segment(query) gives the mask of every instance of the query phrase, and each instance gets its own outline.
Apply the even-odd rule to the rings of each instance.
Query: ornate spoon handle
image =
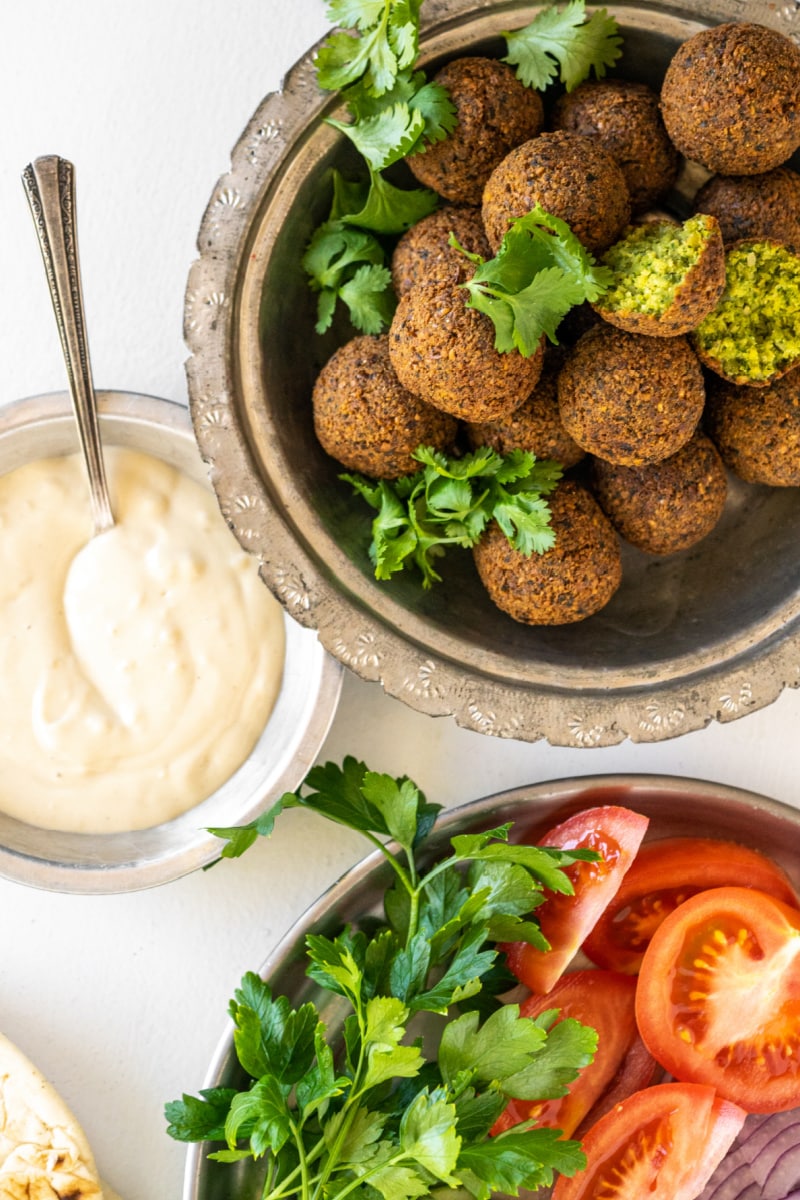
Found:
[[[74,171],[72,163],[57,156],[39,157],[25,168],[22,177],[38,236],[68,375],[69,385],[88,475],[95,533],[109,529],[114,523],[107,487],[86,331],[78,252],[75,210]]]

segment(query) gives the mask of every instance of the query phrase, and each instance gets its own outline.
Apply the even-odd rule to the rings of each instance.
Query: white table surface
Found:
[[[65,387],[65,376],[38,249],[19,177],[24,165],[41,154],[58,153],[76,163],[80,248],[96,385],[185,399],[182,299],[200,218],[239,134],[264,94],[278,87],[285,70],[327,29],[323,0],[132,0],[2,0],[0,20],[0,212],[3,234],[0,256],[0,402]],[[180,1197],[185,1151],[164,1135],[163,1102],[199,1088],[225,1022],[227,999],[245,970],[255,969],[293,921],[362,851],[360,838],[330,831],[301,813],[292,813],[245,858],[152,891],[124,896],[71,898],[0,882],[0,1027],[41,1067],[76,1111],[95,1149],[102,1174],[125,1200]],[[736,784],[800,805],[800,692],[788,690],[771,706],[738,721],[658,744],[582,750],[498,741],[458,729],[450,719],[426,719],[353,677],[346,677],[340,709],[321,755],[337,761],[352,752],[377,769],[411,774],[433,800],[449,805],[507,787],[545,779],[617,771],[677,774]]]

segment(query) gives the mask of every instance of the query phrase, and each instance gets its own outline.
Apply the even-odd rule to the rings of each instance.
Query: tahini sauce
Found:
[[[116,524],[111,530],[93,538],[86,483],[79,457],[39,460],[0,477],[0,810],[27,823],[55,830],[114,832],[144,828],[172,818],[207,797],[240,767],[263,730],[280,688],[284,655],[283,611],[258,578],[254,562],[238,546],[219,515],[213,495],[167,464],[137,452],[112,447],[106,454]]]

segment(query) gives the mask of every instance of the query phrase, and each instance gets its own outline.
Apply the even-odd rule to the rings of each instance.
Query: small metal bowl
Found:
[[[725,515],[715,531],[692,549],[661,559],[623,546],[623,585],[604,611],[577,625],[537,629],[518,624],[491,605],[466,554],[452,551],[443,565],[448,582],[425,593],[414,578],[375,582],[367,552],[372,512],[336,478],[340,468],[320,450],[312,428],[310,391],[319,368],[352,331],[340,326],[319,339],[313,332],[315,303],[300,265],[302,248],[329,210],[331,169],[359,170],[351,146],[324,118],[344,115],[337,96],[321,92],[315,82],[313,49],[292,69],[279,92],[264,99],[233,152],[231,171],[215,187],[197,239],[201,255],[189,274],[185,312],[191,414],[223,509],[242,544],[262,554],[266,580],[292,616],[317,630],[326,647],[348,667],[423,713],[454,716],[459,724],[484,733],[567,746],[607,746],[626,739],[654,743],[718,721],[732,720],[772,702],[784,687],[800,685],[800,489],[755,487],[732,479]],[[672,54],[685,38],[718,21],[746,18],[800,37],[800,9],[736,0],[665,0],[661,3],[608,5],[625,38],[618,74],[658,86]],[[503,54],[502,30],[524,26],[540,8],[519,0],[428,0],[422,10],[421,63],[430,68],[461,52]]]
[[[0,814],[0,877],[48,890],[83,894],[129,892],[168,882],[217,859],[221,842],[207,832],[207,827],[240,824],[253,819],[271,797],[298,786],[316,756],[336,711],[341,685],[342,669],[325,651],[314,634],[286,617],[285,669],[280,692],[267,725],[247,760],[221,788],[194,808],[161,825],[129,833],[91,834],[48,831]],[[105,444],[125,446],[158,457],[199,483],[208,486],[206,471],[197,451],[187,409],[173,402],[125,392],[99,392],[100,428]],[[0,409],[0,475],[36,459],[78,452],[77,429],[67,393],[57,393],[22,400]]]
[[[656,775],[601,775],[538,784],[506,791],[460,806],[440,815],[424,852],[428,863],[444,854],[453,836],[471,834],[513,821],[512,840],[537,840],[558,822],[581,809],[607,804],[622,804],[651,818],[645,841],[674,836],[714,837],[744,844],[761,851],[783,867],[796,888],[800,889],[800,811],[751,792],[709,782]],[[269,982],[274,995],[287,994],[295,1007],[310,1001],[318,1006],[328,1030],[340,1028],[343,1010],[339,1000],[307,977],[306,934],[313,933],[333,937],[347,924],[356,925],[373,916],[383,917],[382,901],[393,875],[381,851],[375,851],[354,867],[316,901],[292,927],[261,966],[261,975]],[[208,1160],[209,1144],[189,1147],[184,1178],[183,1200],[223,1200],[232,1195],[247,1200],[261,1196],[260,1168],[248,1159],[232,1166]],[[229,1021],[211,1062],[203,1088],[244,1086],[245,1078],[236,1058]]]

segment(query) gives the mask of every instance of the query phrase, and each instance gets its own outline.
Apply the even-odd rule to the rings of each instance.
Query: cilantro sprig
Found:
[[[503,60],[517,68],[517,77],[528,86],[544,90],[557,76],[570,92],[593,72],[597,78],[605,77],[606,68],[613,67],[620,56],[622,42],[615,19],[604,9],[597,10],[587,20],[585,10],[585,0],[570,0],[561,11],[553,4],[542,8],[531,23],[522,29],[504,34],[508,52]]]
[[[561,320],[575,305],[598,299],[614,280],[611,268],[600,266],[563,220],[547,213],[538,204],[532,211],[516,219],[506,233],[496,256],[489,260],[465,251],[451,234],[451,242],[477,266],[474,274],[463,286],[470,292],[468,305],[489,316],[495,327],[495,348],[500,352],[518,351],[526,357],[536,352],[544,335],[557,344],[556,330]]]
[[[562,1094],[596,1051],[596,1032],[551,1010],[534,1019],[521,1017],[518,1005],[493,1002],[482,1016],[474,1002],[496,967],[495,941],[511,937],[546,946],[533,912],[543,899],[543,888],[569,894],[573,888],[563,868],[595,854],[512,844],[509,825],[452,838],[448,854],[424,868],[419,853],[437,812],[411,780],[375,773],[351,757],[339,767],[331,763],[314,767],[298,792],[285,794],[270,811],[246,827],[214,831],[227,840],[223,854],[235,858],[260,835],[269,835],[280,812],[300,806],[361,832],[385,854],[396,880],[385,896],[385,922],[372,935],[351,927],[334,936],[307,935],[308,973],[320,988],[338,996],[345,1011],[340,1032],[328,1030],[313,1002],[294,1007],[254,973],[245,975],[230,1004],[236,1054],[246,1080],[243,1086],[207,1089],[166,1105],[169,1134],[178,1140],[222,1143],[209,1157],[228,1164],[252,1158],[264,1164],[263,1200],[315,1200],[354,1193],[390,1200],[413,1200],[441,1187],[463,1189],[476,1200],[551,1185],[555,1171],[570,1175],[586,1164],[577,1142],[559,1139],[558,1131],[523,1125],[491,1139],[489,1131],[510,1097],[539,1100]]]
[[[550,509],[544,497],[555,489],[563,471],[560,465],[549,460],[538,460],[528,451],[515,450],[504,456],[485,446],[457,459],[429,447],[420,446],[412,456],[423,465],[419,471],[393,481],[373,480],[350,473],[340,475],[377,513],[372,525],[372,539],[369,551],[377,579],[385,580],[407,567],[416,567],[422,575],[422,586],[427,589],[442,579],[434,565],[449,546],[474,547],[491,520],[495,519],[514,547],[524,554],[542,553],[553,545],[556,537],[550,525]]]

